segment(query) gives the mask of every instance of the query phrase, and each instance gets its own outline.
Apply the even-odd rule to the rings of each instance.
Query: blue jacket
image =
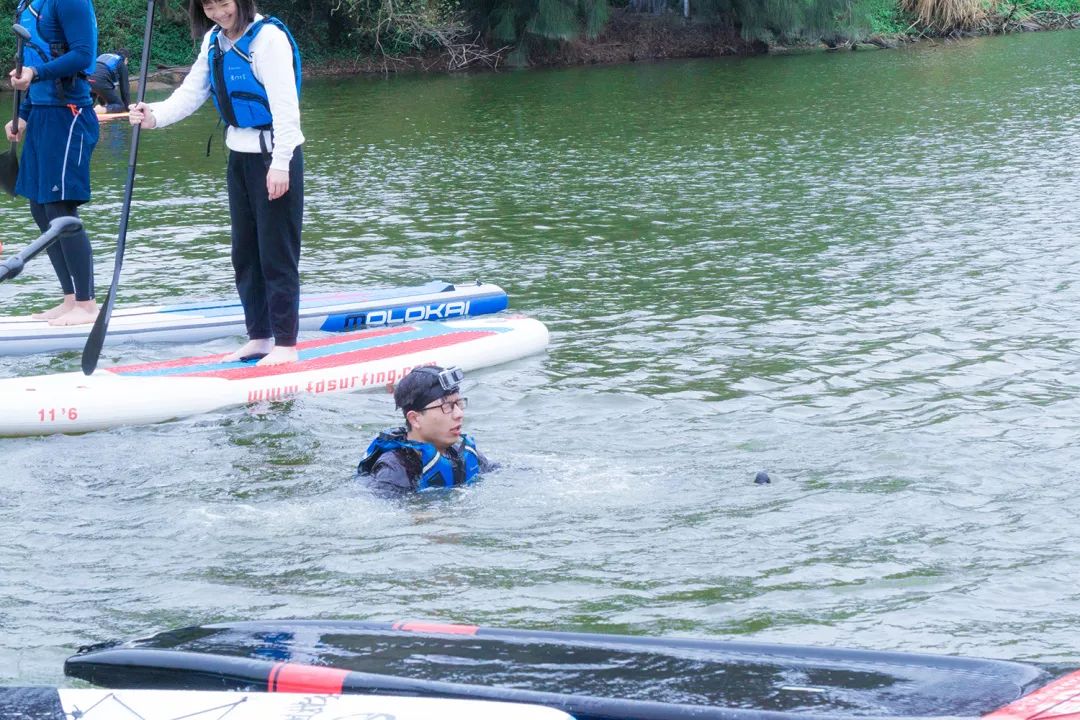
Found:
[[[211,96],[224,122],[232,127],[245,128],[272,129],[273,119],[265,87],[255,76],[251,61],[250,45],[260,31],[268,24],[273,24],[285,33],[293,49],[293,62],[298,97],[301,89],[301,59],[296,42],[286,26],[278,18],[266,17],[252,25],[242,37],[237,40],[229,50],[223,52],[220,43],[221,27],[215,27],[211,34],[208,53]]]
[[[98,57],[96,62],[104,67],[106,71],[115,75],[119,67],[124,62],[124,58],[121,55],[113,53],[104,53]]]
[[[93,6],[90,0],[23,0],[18,7],[19,22],[30,32],[31,39],[24,44],[23,65],[34,68],[35,77],[20,113],[23,118],[28,117],[30,105],[76,106],[85,107],[92,105],[88,78],[96,66],[98,29]]]
[[[419,492],[473,484],[481,473],[494,469],[494,465],[479,451],[471,437],[463,435],[459,443],[442,455],[431,444],[408,441],[405,428],[401,427],[383,432],[372,441],[358,467],[358,476],[369,476],[379,491],[385,494],[394,494],[411,490]]]

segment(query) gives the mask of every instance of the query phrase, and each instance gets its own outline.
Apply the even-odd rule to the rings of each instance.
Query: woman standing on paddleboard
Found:
[[[26,137],[14,192],[29,199],[32,216],[43,233],[53,218],[78,215],[77,206],[90,200],[90,159],[100,133],[86,76],[93,70],[97,54],[97,23],[91,0],[22,0],[17,7],[19,22],[31,35],[24,44],[22,73],[11,72],[11,85],[27,94],[18,111],[19,122],[16,130],[9,121],[5,129],[10,142]],[[84,230],[66,235],[49,247],[48,253],[62,288],[63,302],[51,309],[32,316],[55,325],[92,324],[98,315],[94,294],[93,261],[90,241]]]
[[[223,359],[227,362],[264,354],[260,366],[295,362],[299,304],[299,262],[303,205],[303,160],[299,110],[300,56],[291,34],[278,19],[257,14],[253,0],[190,0],[189,12],[193,36],[202,36],[201,52],[181,86],[164,102],[133,105],[129,121],[148,129],[167,126],[192,114],[211,96],[226,126],[226,145],[230,148],[227,177],[231,222],[232,258],[238,292],[244,309],[249,342]]]

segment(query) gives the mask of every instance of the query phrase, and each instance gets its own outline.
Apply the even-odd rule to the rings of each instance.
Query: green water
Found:
[[[1080,652],[1080,599],[1075,590],[1080,346],[1076,190],[1079,33],[1039,33],[879,52],[715,60],[468,76],[311,80],[304,91],[308,199],[301,271],[306,291],[478,279],[503,285],[514,310],[543,320],[553,332],[548,353],[469,375],[467,429],[505,468],[469,491],[396,503],[373,499],[349,478],[370,437],[397,419],[385,394],[326,396],[80,436],[0,440],[0,682],[63,684],[62,660],[81,644],[210,621],[272,617],[425,618],[553,629],[727,637],[795,643],[936,652],[1075,664]],[[120,304],[232,295],[223,158],[210,109],[180,125],[143,134]],[[111,124],[95,155],[95,199],[83,212],[95,243],[99,286],[108,284],[127,162],[129,129]],[[44,257],[0,290],[3,313],[29,312],[53,302],[57,284]],[[230,350],[236,338],[204,345],[106,348],[102,365]],[[0,358],[0,377],[76,369],[78,354]],[[23,203],[4,201],[0,221],[7,251],[37,235]],[[773,484],[752,483],[764,468]]]

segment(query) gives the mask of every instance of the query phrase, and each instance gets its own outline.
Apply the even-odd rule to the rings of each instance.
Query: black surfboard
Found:
[[[1003,661],[929,655],[680,638],[660,638],[486,628],[421,622],[374,623],[370,622],[277,620],[188,627],[117,645],[86,648],[66,662],[65,673],[108,687],[136,687],[399,694],[515,701],[549,705],[583,720],[804,720],[811,718],[984,716],[1025,697],[1051,679],[1046,671],[1031,665]]]

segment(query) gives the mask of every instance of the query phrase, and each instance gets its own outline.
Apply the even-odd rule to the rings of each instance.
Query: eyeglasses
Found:
[[[460,397],[454,401],[443,401],[437,404],[426,406],[420,409],[421,412],[437,408],[440,408],[444,414],[448,414],[452,413],[455,407],[463,411],[468,407],[468,398],[464,397]]]

